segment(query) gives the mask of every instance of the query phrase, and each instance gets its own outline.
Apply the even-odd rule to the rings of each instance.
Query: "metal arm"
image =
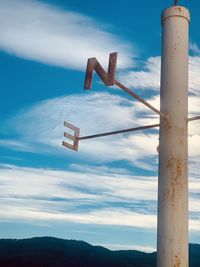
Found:
[[[77,138],[79,140],[83,140],[95,138],[102,137],[106,136],[119,134],[124,133],[131,132],[135,131],[148,129],[153,128],[159,127],[159,124],[155,124],[153,125],[141,126],[139,127],[126,129],[115,131],[110,132],[102,133],[99,134],[86,136]]]
[[[137,128],[132,128],[120,130],[110,132],[106,132],[98,134],[86,136],[81,137],[79,136],[80,130],[80,129],[71,124],[67,122],[64,122],[64,126],[74,131],[74,135],[72,135],[66,132],[64,132],[64,136],[69,140],[72,142],[70,143],[64,141],[63,140],[62,145],[71,149],[75,151],[78,151],[79,140],[83,140],[95,138],[118,134],[130,132],[141,130],[149,129],[159,127],[159,124],[155,124],[151,125],[136,127]]]
[[[198,120],[200,119],[200,116],[194,116],[196,117],[188,118],[188,122]]]
[[[120,81],[115,80],[115,85],[117,86],[128,94],[135,98],[136,99],[140,102],[142,103],[149,108],[159,115],[165,118],[166,119],[168,119],[168,116],[160,111],[154,107],[149,103],[135,93],[131,90],[119,82]]]
[[[146,106],[159,115],[165,118],[166,119],[168,119],[168,116],[160,111],[154,107],[149,103],[139,96],[138,95],[115,79],[115,73],[117,61],[117,54],[116,52],[110,54],[108,70],[108,72],[106,72],[95,57],[91,58],[88,59],[88,61],[85,78],[84,89],[87,90],[91,89],[92,85],[92,81],[93,73],[94,70],[104,83],[105,85],[109,86],[114,85],[114,84],[133,97]]]

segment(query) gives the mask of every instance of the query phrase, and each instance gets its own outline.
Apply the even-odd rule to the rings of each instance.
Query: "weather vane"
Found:
[[[78,152],[78,145],[80,140],[95,138],[116,134],[131,132],[159,127],[160,128],[159,139],[159,160],[158,195],[158,218],[157,241],[157,267],[188,267],[188,122],[200,119],[200,116],[188,118],[188,34],[190,19],[190,15],[189,10],[184,7],[176,8],[179,0],[175,0],[173,6],[164,10],[161,19],[163,31],[162,36],[161,78],[160,110],[154,107],[127,87],[115,79],[115,73],[117,61],[117,53],[111,53],[109,58],[108,71],[105,71],[96,58],[89,58],[87,65],[84,88],[87,90],[91,89],[93,73],[95,71],[106,86],[110,86],[115,85],[159,115],[160,119],[160,123],[115,131],[80,137],[80,129],[65,121],[64,126],[74,131],[73,136],[65,131],[64,136],[69,139],[72,143],[63,141],[63,145]]]
[[[115,85],[140,102],[159,115],[164,118],[168,118],[166,115],[154,107],[149,103],[134,92],[125,86],[115,79],[115,73],[117,61],[117,53],[110,53],[108,68],[107,73],[100,64],[96,58],[89,58],[88,60],[85,78],[84,89],[87,90],[91,89],[92,85],[93,72],[95,71],[104,83],[105,85],[110,86]],[[148,125],[139,127],[120,130],[110,132],[106,132],[94,135],[85,136],[79,137],[80,129],[76,127],[68,122],[64,122],[64,126],[74,131],[74,136],[66,132],[64,134],[65,137],[69,139],[73,142],[72,144],[65,141],[62,142],[63,145],[75,151],[79,151],[78,150],[79,141],[89,139],[101,137],[110,135],[114,135],[124,133],[131,132],[148,129],[152,128],[159,127],[159,124]]]

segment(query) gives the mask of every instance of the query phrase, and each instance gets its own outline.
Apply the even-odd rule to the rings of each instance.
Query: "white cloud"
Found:
[[[123,68],[133,66],[132,50],[130,45],[108,31],[104,25],[99,25],[99,23],[88,17],[78,13],[62,10],[54,6],[45,4],[41,2],[32,0],[0,0],[0,50],[2,50],[26,59],[35,60],[44,63],[74,69],[85,69],[87,58],[95,56],[99,59],[104,66],[107,66],[108,56],[109,52],[119,52],[118,68]]]
[[[78,170],[59,171],[29,168],[22,168],[14,166],[1,166],[0,171],[0,181],[1,185],[0,194],[0,215],[2,219],[14,220],[18,219],[22,220],[67,221],[87,224],[118,225],[150,229],[155,229],[156,225],[155,205],[157,198],[157,177],[139,177],[133,176],[123,170],[117,171],[108,167],[95,170],[90,166],[79,166]],[[85,68],[86,59],[94,55],[106,66],[109,52],[120,51],[118,67],[122,68],[132,66],[131,51],[123,41],[97,25],[92,19],[76,13],[63,11],[36,1],[0,0],[0,49],[21,57],[67,68],[81,69]],[[72,95],[44,101],[23,110],[6,122],[6,129],[10,130],[20,138],[10,140],[0,140],[0,145],[24,151],[53,152],[57,151],[70,156],[72,152],[60,147],[64,132],[63,121],[68,121],[81,128],[81,135],[93,134],[100,132],[137,126],[158,122],[158,117],[154,115],[140,103],[107,93],[94,93],[90,95]],[[147,132],[119,136],[82,142],[78,156],[90,160],[106,161],[125,160],[144,169],[152,169],[157,161],[156,149],[158,142],[158,133]],[[191,194],[190,205],[190,211],[196,215],[190,219],[190,230],[200,232],[198,200],[195,194],[199,194],[199,173],[195,165],[199,160],[199,122],[192,122],[189,139],[192,161],[190,190]],[[144,69],[140,71],[132,71],[127,74],[121,73],[119,78],[128,86],[140,89],[159,91],[160,69],[160,57],[150,57],[144,65]],[[199,114],[200,76],[200,56],[190,57],[190,90],[193,94],[190,98],[190,114]],[[159,108],[159,98],[158,95],[148,98],[148,102]],[[85,205],[90,205],[90,210],[85,210]],[[113,203],[117,203],[118,207],[113,209]],[[197,52],[197,47],[193,45],[192,49]]]
[[[194,55],[198,55],[199,57],[200,53],[200,49],[199,46],[195,43],[191,41],[189,45],[190,52],[194,54]]]
[[[114,201],[118,198],[118,201],[126,202],[129,198],[136,201],[141,200],[155,200],[157,192],[156,189],[157,179],[154,177],[143,178],[145,177],[132,176],[131,174],[119,174],[116,169],[112,169],[108,172],[106,171],[101,173],[92,166],[82,165],[81,171],[69,171],[71,170],[66,171],[50,170],[30,168],[23,168],[15,166],[4,166],[0,170],[1,176],[0,180],[2,185],[1,192],[1,196],[8,196],[12,198],[19,196],[22,198],[30,197],[31,198],[39,197],[44,198],[59,198],[75,200],[76,199],[83,201]],[[104,194],[102,197],[101,193],[102,191]],[[90,172],[87,171],[90,167]],[[73,183],[76,179],[76,184]]]
[[[192,56],[194,57],[190,57],[189,66],[189,88],[190,92],[199,97],[200,95],[200,74],[199,76],[200,68],[200,57],[198,56]]]
[[[107,171],[100,173],[91,166],[90,173],[87,173],[88,165],[83,172],[84,165],[81,172],[69,170],[62,171],[47,169],[26,168],[9,165],[1,165],[0,172],[0,179],[1,187],[0,195],[1,199],[0,206],[0,216],[2,220],[6,220],[41,221],[62,221],[87,224],[112,225],[126,226],[147,229],[156,229],[156,210],[157,188],[157,177],[142,177],[129,174],[119,174],[110,170],[109,175]],[[199,188],[199,182],[193,179],[190,188],[191,195],[190,204],[190,210],[192,214],[190,221],[190,231],[200,231],[199,218],[199,211],[197,207],[197,202],[198,198],[195,194]]]
[[[63,127],[63,122],[67,121],[75,125],[81,129],[81,136],[143,125],[153,124],[159,122],[158,116],[136,100],[128,100],[125,95],[121,97],[107,93],[88,93],[84,93],[80,95],[70,95],[43,101],[21,111],[9,120],[3,127],[14,134],[14,140],[0,140],[0,146],[10,145],[9,148],[24,150],[41,153],[45,152],[54,153],[59,153],[63,155],[72,155],[72,151],[60,146],[63,139],[64,141],[63,132],[68,129]],[[75,156],[81,158],[86,158],[90,161],[97,160],[101,162],[108,162],[120,160],[124,160],[144,169],[154,169],[157,162],[157,156],[156,148],[158,144],[158,131],[150,131],[136,132],[131,134],[81,141],[79,153]],[[154,96],[150,95],[146,100],[158,109],[160,100],[157,90],[159,86],[159,79],[160,57],[152,57],[145,64],[144,71],[131,72],[126,75],[122,74],[123,83],[146,90],[151,89],[155,90]],[[190,57],[190,92],[192,93],[189,97],[189,117],[200,114],[199,109],[200,81],[199,79],[200,61],[199,57]],[[197,144],[199,139],[199,121],[189,122],[189,148],[191,159],[198,156],[200,151]],[[149,164],[148,159],[151,159]]]
[[[109,94],[109,93],[90,93],[81,95],[70,95],[44,101],[21,111],[4,124],[4,129],[14,134],[14,140],[1,140],[0,145],[9,147],[15,149],[40,153],[60,153],[60,155],[72,155],[72,151],[61,146],[62,140],[66,140],[63,136],[64,131],[70,131],[63,126],[63,122],[67,121],[75,125],[81,129],[81,136],[104,132],[150,124],[159,123],[159,117],[152,112],[142,104],[134,100],[129,100],[123,97]],[[135,165],[145,169],[154,169],[157,162],[158,155],[156,151],[158,143],[158,130],[155,129],[153,132],[145,131],[94,139],[81,141],[79,147],[79,153],[75,156],[78,158],[86,158],[90,161],[97,160],[103,162],[108,162],[120,160],[125,160]],[[189,150],[191,159],[199,155],[198,141],[200,136],[199,129],[199,121],[189,122]],[[199,114],[199,99],[193,95],[189,97],[189,117]],[[154,106],[159,108],[159,97],[157,95],[147,100]],[[150,164],[147,160],[151,158]],[[18,136],[17,140],[15,136]]]
[[[15,150],[26,151],[32,151],[36,152],[34,148],[34,147],[27,143],[23,141],[16,140],[4,139],[5,140],[0,140],[0,146],[9,147]]]
[[[159,109],[160,101],[158,91],[160,87],[160,57],[150,57],[144,64],[143,70],[135,71],[131,71],[126,74],[122,73],[120,79],[123,83],[130,87],[133,87],[136,92],[140,95],[139,89],[143,90],[154,90],[154,95],[156,91],[157,93],[154,97],[150,97],[147,101],[154,106]],[[200,56],[190,56],[189,59],[189,118],[200,114],[200,108],[199,110],[200,102]],[[200,147],[198,146],[200,138],[199,125],[200,127],[200,121],[194,121],[189,123],[189,150],[190,160],[194,160],[198,156],[200,155]],[[139,119],[143,116],[138,116],[138,122],[145,124],[151,123],[154,121],[150,121],[149,111],[146,107],[140,104],[136,103],[135,107],[138,113],[144,111],[146,118]],[[192,48],[197,50],[198,46],[194,44],[190,46],[192,50]]]
[[[122,73],[120,74],[119,78],[126,86],[131,87],[138,89],[144,89],[159,90],[160,86],[160,57],[150,57],[144,64],[143,70],[135,71],[131,71],[126,73]]]
[[[0,207],[0,215],[1,219],[16,220],[41,220],[48,221],[61,220],[86,224],[115,225],[125,225],[135,227],[153,228],[156,224],[156,219],[155,215],[142,213],[139,206],[132,210],[125,208],[119,204],[117,208],[113,208],[113,203],[128,203],[131,199],[137,203],[138,200],[144,201],[155,197],[155,192],[156,182],[149,178],[146,182],[138,177],[122,175],[115,173],[105,174],[103,175],[95,172],[95,167],[91,173],[83,172],[50,170],[18,167],[9,165],[2,165],[0,169],[0,177],[1,189],[0,194],[1,198]],[[87,209],[85,205],[91,205],[90,211]],[[76,184],[73,183],[76,179]]]
[[[158,91],[160,88],[160,62],[161,58],[159,57],[151,57],[145,62],[144,63],[144,67],[140,69],[142,70],[136,71],[131,71],[124,73],[122,72],[120,76],[119,77],[122,82],[127,86],[132,87],[136,90],[140,89],[145,90],[149,90]],[[200,57],[198,56],[190,56],[189,59],[189,92],[194,94],[195,95],[199,96],[200,94],[200,74],[199,76],[200,68]]]
[[[44,101],[18,113],[15,117],[11,118],[6,124],[4,128],[20,137],[19,141],[23,140],[35,149],[37,148],[39,153],[44,152],[63,153],[69,155],[73,152],[61,147],[61,143],[64,139],[63,132],[68,130],[62,125],[65,120],[75,125],[81,129],[81,136],[90,134],[127,128],[131,127],[135,127],[144,123],[145,125],[149,117],[149,123],[158,122],[158,118],[143,114],[144,122],[141,118],[138,122],[138,114],[141,110],[141,105],[135,102],[122,97],[105,93],[92,93],[94,94],[76,95],[72,95]],[[95,159],[104,162],[116,160],[126,160],[136,165],[143,164],[140,159],[151,157],[151,162],[157,162],[157,155],[156,148],[158,144],[158,135],[148,132],[147,136],[145,131],[132,134],[113,136],[112,137],[100,138],[93,140],[87,140],[80,142],[80,150],[76,157],[86,157],[92,161]],[[148,163],[146,168],[152,168]],[[3,140],[0,145],[4,145]]]
[[[1,218],[7,219],[22,220],[33,220],[38,221],[36,220],[53,221],[66,221],[76,223],[88,224],[107,225],[129,226],[132,227],[152,229],[156,227],[156,215],[151,215],[139,214],[132,212],[124,210],[116,209],[99,209],[98,211],[90,212],[76,212],[76,213],[53,211],[51,212],[34,208],[28,208],[21,206],[16,206],[12,207],[12,206],[5,208],[0,205],[1,209],[0,214]]]

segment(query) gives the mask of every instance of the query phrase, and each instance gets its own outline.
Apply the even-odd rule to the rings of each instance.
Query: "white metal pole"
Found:
[[[160,116],[160,133],[159,156],[159,174],[158,197],[158,223],[157,246],[158,255],[157,256],[157,267],[188,267],[188,131],[187,127],[188,111],[188,33],[190,18],[189,12],[185,7],[177,6],[173,6],[163,11],[162,16],[162,50],[161,73],[161,112],[170,116],[168,120]]]

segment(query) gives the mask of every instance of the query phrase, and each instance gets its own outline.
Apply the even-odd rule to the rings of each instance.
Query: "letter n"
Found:
[[[115,73],[117,61],[117,53],[115,52],[116,53],[111,53],[109,59],[108,70],[106,74],[106,72],[100,64],[95,57],[91,58],[88,59],[87,67],[86,72],[84,87],[85,90],[91,89],[92,85],[93,71],[95,71],[104,83],[105,85],[110,86],[114,84],[115,82]]]

